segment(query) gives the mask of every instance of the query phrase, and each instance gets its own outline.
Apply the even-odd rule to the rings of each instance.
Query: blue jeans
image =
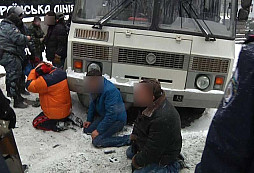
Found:
[[[180,164],[177,162],[174,163],[169,165],[163,166],[158,165],[160,164],[150,164],[145,167],[142,168],[134,171],[134,173],[178,173],[180,169]],[[130,146],[126,151],[127,158],[132,159],[136,153],[133,153],[132,151],[132,147]]]
[[[114,134],[122,130],[125,124],[126,123],[119,121],[117,121],[113,123],[112,126],[103,133],[96,137],[92,142],[95,147],[119,147],[127,145],[130,145],[130,136],[128,135],[112,137]],[[88,128],[84,129],[84,133],[89,134],[90,134],[96,129],[99,124],[103,119],[103,117],[98,117],[98,118],[94,120],[90,126]]]

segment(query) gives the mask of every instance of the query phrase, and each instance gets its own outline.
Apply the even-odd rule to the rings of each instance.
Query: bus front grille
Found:
[[[190,70],[199,71],[209,72],[220,73],[227,73],[230,64],[230,60],[226,59],[213,58],[195,57],[191,57],[190,60],[190,64],[189,68]]]
[[[109,32],[105,31],[90,30],[84,29],[75,29],[74,37],[76,38],[85,39],[91,40],[104,41],[108,41],[109,36]]]
[[[72,49],[72,53],[74,57],[83,58],[97,59],[102,60],[111,61],[112,57],[112,47],[108,46],[97,45],[93,44],[79,43],[73,42]]]
[[[116,48],[115,51],[115,56],[119,57],[118,58],[118,62],[120,63],[131,64],[140,65],[153,66],[166,68],[179,69],[184,69],[185,55],[172,53],[156,52],[144,50],[140,50],[125,48]],[[148,64],[148,63],[146,60],[147,55],[152,53],[156,57],[156,61],[152,64]]]

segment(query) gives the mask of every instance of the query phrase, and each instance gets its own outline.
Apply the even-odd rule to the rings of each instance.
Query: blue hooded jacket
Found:
[[[91,98],[87,119],[88,122],[92,122],[95,114],[96,113],[100,116],[101,116],[105,117],[103,119],[97,127],[97,131],[101,134],[105,132],[114,122],[119,121],[126,123],[127,119],[127,116],[125,108],[120,92],[111,82],[104,78],[104,86],[103,90],[98,97],[94,100]]]

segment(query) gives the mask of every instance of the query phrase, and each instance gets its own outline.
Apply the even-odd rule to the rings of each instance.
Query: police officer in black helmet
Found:
[[[17,50],[17,52],[20,56],[22,59],[22,71],[24,71],[24,69],[28,63],[29,59],[33,60],[35,57],[35,47],[33,41],[33,39],[32,39],[25,45],[19,46]],[[22,8],[18,6],[17,7],[13,7],[8,11],[8,15],[12,14],[12,13],[17,15],[20,19],[21,22],[18,23],[17,26],[21,33],[25,35],[29,35],[28,29],[26,25],[23,22],[24,12]],[[21,94],[26,95],[30,95],[29,92],[26,91],[25,86],[25,76],[23,73],[22,75],[19,82],[20,88],[19,86],[20,92]],[[28,49],[31,54],[32,55],[28,55],[25,51],[25,48],[29,48]]]
[[[4,66],[6,73],[6,88],[8,96],[14,98],[14,108],[26,108],[28,104],[25,104],[23,99],[21,95],[21,90],[20,81],[23,74],[22,69],[23,55],[21,49],[25,47],[28,43],[31,37],[21,33],[21,32],[18,26],[22,25],[22,17],[21,8],[14,7],[16,9],[10,9],[14,12],[9,12],[7,17],[1,22],[0,27],[0,48],[1,52],[0,61],[0,65]]]

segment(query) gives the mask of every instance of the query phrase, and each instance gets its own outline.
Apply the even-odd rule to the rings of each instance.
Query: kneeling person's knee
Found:
[[[102,146],[101,143],[102,140],[99,136],[97,137],[96,138],[92,140],[92,145],[93,143],[94,147],[99,148]]]
[[[132,150],[132,146],[129,146],[126,151],[126,155],[128,159],[132,159],[134,156],[135,155]]]

